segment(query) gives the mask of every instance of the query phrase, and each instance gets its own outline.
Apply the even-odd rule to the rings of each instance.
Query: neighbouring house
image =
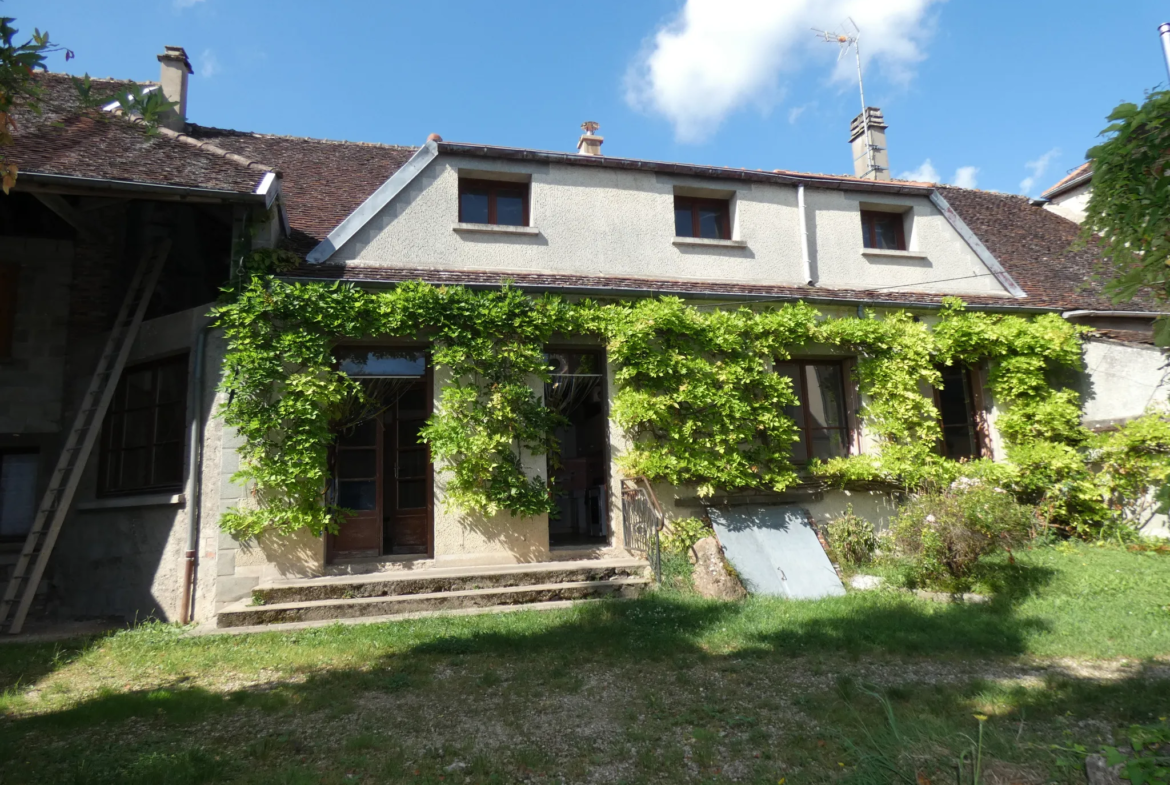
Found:
[[[1086,208],[1091,190],[1092,172],[1092,161],[1081,164],[1043,193],[1044,207],[1078,224],[1084,221]]]
[[[225,342],[207,315],[220,287],[232,280],[249,249],[280,246],[301,254],[300,266],[281,274],[288,281],[344,282],[377,290],[414,280],[488,290],[508,283],[526,292],[627,301],[668,294],[702,305],[807,302],[829,315],[907,310],[931,320],[949,295],[990,313],[1055,314],[1097,329],[1084,340],[1086,371],[1073,382],[1083,395],[1085,423],[1104,428],[1137,416],[1167,397],[1163,354],[1151,344],[1153,308],[1116,311],[1089,279],[1097,259],[1090,248],[1076,249],[1077,223],[1022,196],[887,179],[888,166],[841,176],[635,160],[602,153],[603,140],[590,125],[572,153],[443,141],[434,133],[419,147],[318,140],[227,130],[191,123],[185,116],[188,60],[181,48],[167,47],[157,88],[179,106],[156,133],[112,111],[79,109],[67,76],[39,76],[49,98],[44,116],[23,118],[13,154],[22,170],[12,195],[0,198],[0,565],[16,563],[125,295],[149,249],[169,240],[169,252],[50,557],[35,612],[47,616],[221,621],[260,589],[279,604],[281,587],[313,585],[315,619],[352,597],[352,586],[329,593],[347,574],[383,572],[426,580],[448,575],[490,587],[492,575],[532,573],[532,581],[589,583],[589,563],[638,567],[641,554],[623,524],[622,477],[616,461],[630,441],[609,416],[617,371],[599,342],[569,335],[545,347],[568,425],[557,432],[563,465],[551,477],[557,515],[468,517],[444,505],[444,475],[416,436],[450,379],[418,340],[351,340],[338,348],[342,371],[394,381],[395,403],[349,431],[337,446],[332,479],[340,505],[356,511],[334,535],[264,536],[243,542],[218,529],[220,515],[249,495],[233,481],[240,438],[217,417]],[[793,380],[802,459],[871,452],[878,446],[862,420],[850,353],[821,351],[776,367]],[[1004,455],[985,367],[951,367],[935,396],[946,436],[939,449],[953,459]],[[888,492],[835,490],[809,483],[787,496],[821,520],[852,509],[881,524],[894,504]],[[655,486],[666,517],[696,515],[707,502],[692,487]],[[524,468],[549,480],[544,458],[527,456]],[[126,82],[96,81],[95,90],[113,96]],[[887,130],[876,109],[870,124]]]

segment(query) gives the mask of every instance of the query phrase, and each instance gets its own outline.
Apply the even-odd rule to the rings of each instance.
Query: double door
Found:
[[[330,558],[334,560],[387,555],[433,555],[433,474],[428,447],[418,436],[430,413],[430,390],[425,378],[413,382],[380,414],[339,433],[336,450],[335,471],[338,505],[352,511],[339,524],[339,533],[330,536]]]

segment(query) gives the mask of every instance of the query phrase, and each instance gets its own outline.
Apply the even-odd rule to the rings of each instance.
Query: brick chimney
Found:
[[[580,136],[577,148],[577,152],[582,155],[593,156],[602,156],[601,146],[605,138],[594,133],[599,129],[599,123],[592,121],[586,121],[580,127],[586,132]]]
[[[881,110],[873,107],[866,107],[864,115],[860,114],[851,121],[850,130],[850,140],[854,162],[854,173],[857,177],[876,180],[891,180],[886,140],[886,126]],[[868,123],[869,140],[866,139],[866,119]],[[872,165],[870,158],[872,153]]]
[[[188,76],[193,70],[185,50],[179,46],[165,46],[164,53],[156,56],[160,63],[160,84],[162,93],[166,100],[178,104],[163,116],[162,125],[174,131],[183,132],[186,120],[188,85]]]

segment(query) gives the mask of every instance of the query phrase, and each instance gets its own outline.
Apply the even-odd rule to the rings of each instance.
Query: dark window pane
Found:
[[[804,400],[804,392],[801,388],[799,366],[789,363],[780,363],[775,366],[776,373],[791,380],[792,390],[798,401]],[[783,407],[785,415],[796,420],[798,425],[803,427],[803,415],[800,403]]]
[[[863,237],[863,244],[868,247],[880,250],[905,250],[902,246],[902,225],[904,220],[902,215],[898,213],[866,212],[862,214]]]
[[[421,420],[406,420],[404,421],[399,421],[398,442],[399,449],[405,449],[421,443],[419,436],[420,429],[425,426],[425,421]]]
[[[944,451],[945,456],[952,459],[967,458],[972,458],[976,456],[976,450],[974,434],[972,429],[966,426],[952,426],[943,429]]]
[[[368,419],[341,432],[338,443],[342,446],[372,446],[376,444],[378,422],[374,419]]]
[[[427,409],[427,399],[425,390],[421,387],[415,387],[404,392],[398,402],[398,408],[400,415],[410,412],[424,413]]]
[[[426,491],[425,480],[407,480],[398,482],[398,509],[415,509],[426,508]]]
[[[525,224],[524,217],[524,192],[517,190],[497,190],[496,199],[496,223],[500,225],[521,226]]]
[[[703,238],[716,239],[726,239],[724,231],[723,210],[715,206],[702,206],[698,208],[699,228],[699,236]]]
[[[427,458],[427,452],[424,450],[410,450],[400,452],[399,456],[398,473],[399,478],[410,478],[425,477],[427,467],[428,463]]]
[[[806,372],[809,388],[806,398],[809,406],[810,424],[815,427],[840,427],[844,425],[843,418],[843,391],[841,366],[836,364],[808,365]]]
[[[798,437],[792,446],[792,461],[795,463],[806,463],[808,460],[808,448],[805,429],[798,430]]]
[[[185,405],[178,403],[160,406],[157,412],[155,442],[166,442],[182,440],[184,433],[184,425]]]
[[[939,369],[942,376],[943,387],[938,391],[938,398],[943,426],[959,425],[966,426],[972,419],[972,410],[968,397],[967,381],[965,368],[952,366]]]
[[[694,235],[692,211],[690,206],[680,206],[676,205],[675,212],[676,236],[681,237],[691,237]]]
[[[840,457],[846,454],[845,430],[837,429],[826,430],[812,429],[809,438],[812,456],[823,460],[835,457]]]
[[[130,411],[123,416],[123,446],[127,448],[147,446],[151,443],[155,410],[147,408]]]
[[[485,224],[489,222],[489,196],[486,189],[464,189],[460,196],[460,221],[466,223],[480,223]]]
[[[129,372],[124,376],[124,382],[126,386],[126,408],[137,408],[154,405],[154,390],[153,386],[154,374],[153,368],[144,370]]]
[[[158,367],[158,386],[157,399],[159,403],[171,403],[185,400],[186,390],[186,361],[169,363]]]
[[[352,450],[352,449],[339,451],[338,476],[347,479],[372,478],[376,477],[377,454],[375,450],[369,449]]]
[[[182,481],[182,464],[183,460],[182,451],[182,443],[177,442],[170,444],[163,445],[155,449],[154,462],[154,475],[149,484],[153,485],[176,484]]]
[[[18,537],[27,534],[34,520],[36,500],[35,496],[38,455],[34,453],[0,455],[0,537],[5,538]]]
[[[149,486],[149,469],[152,450],[148,447],[125,450],[121,454],[121,472],[117,484],[120,489],[142,488]]]
[[[376,480],[361,480],[357,481],[339,481],[338,505],[344,508],[355,510],[374,510],[376,506]]]

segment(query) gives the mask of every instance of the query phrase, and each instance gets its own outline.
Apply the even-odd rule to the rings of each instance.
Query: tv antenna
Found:
[[[838,44],[840,48],[838,62],[852,49],[855,54],[861,104],[861,116],[866,145],[868,169],[866,175],[877,171],[875,156],[876,148],[872,141],[870,130],[868,113],[864,95],[864,91],[859,43],[861,35],[859,28],[851,16],[846,18],[855,32],[843,34],[812,28],[818,38],[825,42]]]

